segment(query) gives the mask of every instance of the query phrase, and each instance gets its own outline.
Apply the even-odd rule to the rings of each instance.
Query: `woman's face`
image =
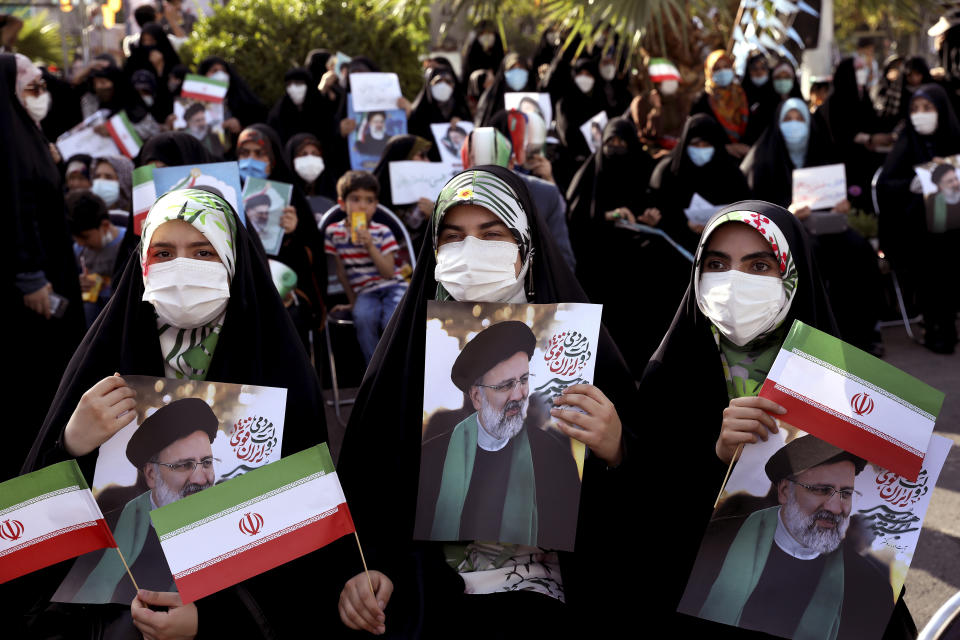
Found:
[[[219,71],[226,73],[228,72],[224,65],[218,62],[213,64],[208,70],[206,76],[209,77],[215,73]]]
[[[789,109],[783,117],[781,121],[782,122],[796,121],[805,122],[805,119],[799,110],[795,109]]]
[[[729,222],[720,226],[711,233],[703,255],[702,265],[702,273],[737,270],[747,274],[780,277],[779,262],[770,245],[758,231],[749,225],[739,222]]]
[[[142,32],[140,39],[140,46],[157,46],[157,42],[155,38],[151,34],[146,32]]]
[[[923,74],[919,71],[915,70],[911,70],[906,76],[906,80],[909,86],[914,87],[919,87],[923,80]]]
[[[929,100],[921,96],[913,98],[910,104],[910,114],[918,113],[935,112],[937,111],[935,105]]]
[[[315,144],[309,143],[304,145],[299,149],[295,155],[295,157],[312,156],[322,157],[322,154],[319,148]]]
[[[100,161],[97,165],[94,172],[93,178],[96,179],[119,181],[119,178],[113,166],[107,161]]]
[[[445,214],[438,228],[438,248],[448,243],[464,241],[468,235],[481,240],[517,243],[515,237],[505,223],[497,216],[486,208],[472,204],[462,204],[452,208]],[[519,255],[515,265],[515,275],[519,275],[522,264]]]
[[[261,145],[258,141],[248,140],[237,147],[237,159],[240,160],[247,158],[252,158],[266,163],[266,173],[269,175],[272,171],[272,161],[265,145]]]
[[[82,171],[77,170],[70,173],[66,176],[66,180],[68,191],[72,191],[82,189],[89,189],[92,187],[92,183]]]
[[[689,146],[701,148],[708,148],[714,146],[710,142],[700,137],[695,137],[690,141]]]
[[[786,68],[782,68],[773,73],[773,79],[793,79],[794,75],[792,71]]]
[[[722,56],[713,64],[712,71],[714,72],[726,69],[732,69],[732,64],[728,57]]]
[[[155,231],[152,236],[147,261],[148,265],[170,261],[179,258],[185,258],[215,262],[220,262],[220,258],[216,250],[206,237],[198,230],[190,224],[182,220],[173,220],[162,223]]]

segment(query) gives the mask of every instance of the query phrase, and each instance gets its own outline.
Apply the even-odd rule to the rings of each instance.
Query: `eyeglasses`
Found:
[[[842,501],[850,501],[853,495],[862,496],[862,493],[853,489],[835,489],[834,487],[826,485],[808,485],[795,480],[791,478],[788,478],[789,481],[803,487],[815,496],[828,500],[832,498],[834,494],[839,494]]]
[[[511,392],[519,385],[524,388],[528,388],[529,384],[529,378],[534,377],[533,374],[527,374],[519,378],[507,380],[497,385],[491,385],[477,384],[473,386],[492,389],[494,391],[500,393],[506,393]]]
[[[186,472],[193,473],[198,465],[202,466],[203,470],[208,470],[212,469],[214,462],[220,463],[220,459],[212,457],[206,457],[199,461],[193,460],[186,460],[174,463],[165,463],[157,461],[152,462],[166,467],[177,473],[184,473]]]

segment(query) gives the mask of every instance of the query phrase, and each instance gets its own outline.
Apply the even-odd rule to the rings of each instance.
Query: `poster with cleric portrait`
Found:
[[[571,385],[593,383],[602,305],[568,303],[546,304],[427,302],[422,449],[415,538],[442,541],[481,540],[573,551],[585,446],[561,432],[550,413],[555,398]]]
[[[952,442],[946,438],[933,434],[918,478],[913,482],[780,421],[780,430],[766,441],[745,445],[723,489],[707,529],[678,611],[693,616],[787,638],[879,640],[883,636],[914,554],[930,499]]]
[[[925,206],[927,230],[932,233],[942,233],[946,231],[960,228],[960,154],[947,157],[915,166],[915,171],[923,196]]]
[[[136,393],[136,409],[130,413],[130,422],[100,447],[91,489],[140,588],[158,591],[176,591],[173,579],[150,521],[149,512],[281,458],[287,389],[246,385],[128,375],[122,378]],[[52,601],[90,604],[113,603],[129,605],[136,593],[117,552],[111,548],[79,556]]]

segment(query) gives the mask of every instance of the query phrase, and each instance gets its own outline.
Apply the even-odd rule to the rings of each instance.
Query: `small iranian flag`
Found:
[[[151,512],[151,518],[183,603],[191,602],[318,549],[354,531],[354,525],[327,447],[324,443],[267,465]]]
[[[134,228],[135,235],[140,236],[143,222],[152,205],[157,200],[156,188],[153,177],[154,166],[150,164],[134,169],[132,180],[133,184],[132,198],[133,202]]]
[[[914,481],[919,473],[944,397],[943,393],[883,361],[799,321],[795,321],[758,395],[772,400],[787,409],[784,419],[791,424],[856,455]]]
[[[143,142],[132,125],[125,111],[120,111],[106,122],[106,127],[112,138],[122,153],[129,158],[133,158],[138,155]]]
[[[665,58],[653,58],[648,65],[648,71],[651,81],[658,83],[671,79],[679,81],[681,78],[678,70],[676,66]]]
[[[92,551],[117,545],[75,460],[70,460],[0,483],[0,584],[45,567]]]
[[[181,87],[181,97],[199,100],[214,103],[222,103],[227,93],[229,83],[222,81],[195,74],[187,74],[185,77]]]

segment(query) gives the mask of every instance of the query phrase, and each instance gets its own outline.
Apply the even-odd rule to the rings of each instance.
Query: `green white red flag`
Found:
[[[138,155],[142,144],[142,140],[135,130],[125,111],[121,111],[107,120],[106,127],[112,138],[121,152],[127,157],[132,159]]]
[[[117,545],[75,460],[70,460],[0,483],[0,584],[45,567],[92,551]]]
[[[320,444],[150,512],[151,518],[182,600],[186,604],[304,555],[354,531],[354,525],[326,444]]]
[[[217,80],[200,75],[194,74],[187,74],[181,86],[181,97],[199,100],[214,103],[219,103],[223,102],[228,90],[228,82]]]
[[[137,236],[141,235],[141,230],[144,219],[157,198],[156,188],[153,176],[154,165],[148,164],[134,170],[132,179],[133,185],[132,198],[134,222],[134,232]]]
[[[675,80],[680,81],[681,77],[676,66],[665,58],[653,58],[648,65],[648,71],[651,81],[658,83],[668,80]]]
[[[785,421],[834,445],[914,481],[920,471],[944,397],[943,393],[889,364],[821,331],[795,321],[758,395],[772,400],[787,409]]]

